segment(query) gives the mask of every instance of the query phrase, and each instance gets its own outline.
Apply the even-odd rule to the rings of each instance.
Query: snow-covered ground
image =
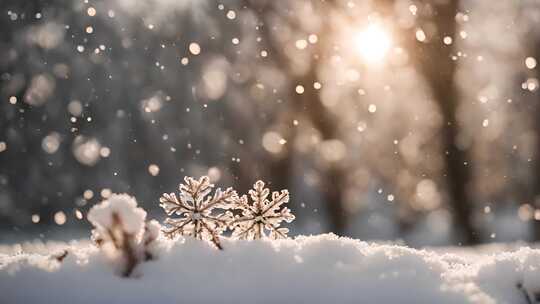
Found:
[[[159,239],[157,259],[139,264],[129,278],[120,277],[109,256],[87,241],[64,243],[5,245],[0,247],[0,293],[3,303],[534,303],[534,293],[540,291],[540,250],[527,248],[495,253],[497,248],[491,248],[491,253],[457,254],[413,249],[402,246],[370,243],[327,234],[315,236],[304,236],[293,239],[244,241],[224,239],[222,252],[205,242],[189,238],[172,241]]]

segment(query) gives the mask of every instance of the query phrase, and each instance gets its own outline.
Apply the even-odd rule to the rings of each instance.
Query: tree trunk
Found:
[[[536,149],[535,162],[533,166],[534,172],[533,174],[534,178],[534,184],[531,190],[530,203],[534,208],[536,210],[540,209],[540,105],[538,104],[540,101],[540,94],[537,90],[535,93],[536,103],[532,111],[535,131],[536,143]],[[536,242],[540,240],[540,221],[535,219],[534,215],[532,219],[533,231],[533,238]],[[537,41],[534,47],[533,54],[535,54],[535,57],[538,61],[540,58],[540,41]],[[540,77],[540,72],[537,72],[536,77]]]
[[[327,207],[327,211],[329,215],[329,225],[332,232],[342,236],[346,232],[347,220],[347,214],[344,208],[343,195],[346,185],[346,171],[342,163],[327,163],[320,171],[321,180],[320,187],[323,202]],[[308,117],[317,130],[320,132],[322,141],[338,139],[338,123],[333,115],[326,110],[321,100],[318,91],[313,88],[313,83],[317,81],[316,70],[317,64],[312,64],[311,70],[300,80],[296,83],[304,84],[305,90],[301,96],[299,102],[303,107],[299,110],[307,117]]]
[[[291,107],[290,112],[292,117],[304,117],[310,120],[314,127],[320,132],[323,140],[338,139],[336,118],[324,108],[317,90],[312,87],[317,80],[318,61],[314,57],[309,70],[302,75],[292,79],[289,94]],[[329,215],[329,222],[330,230],[339,235],[344,235],[347,220],[343,202],[343,192],[346,180],[344,167],[339,164],[329,164],[320,170],[321,181],[320,186],[323,204],[326,204]],[[279,184],[284,186],[289,184],[293,175],[292,171],[294,152],[294,144],[296,133],[293,129],[287,136],[288,148],[287,155],[283,157],[273,164],[272,175],[275,184]],[[287,54],[283,53],[282,46],[273,38],[269,28],[268,14],[271,7],[267,6],[262,8],[254,8],[264,23],[262,30],[271,53],[279,66],[286,71],[290,63]],[[324,30],[319,33],[319,45],[324,45],[325,40],[331,41]],[[297,84],[303,85],[305,89],[303,94],[297,94],[295,88]],[[314,45],[313,54],[321,55]],[[325,5],[334,5],[331,0]],[[249,1],[245,6],[250,6]]]
[[[454,81],[456,66],[455,61],[451,57],[455,51],[452,45],[444,45],[442,41],[445,36],[455,37],[457,26],[455,19],[458,9],[458,0],[450,0],[444,4],[434,5],[435,13],[430,20],[435,23],[439,34],[426,43],[420,43],[414,40],[414,33],[409,32],[406,42],[409,52],[430,86],[434,97],[437,102],[440,112],[443,117],[443,124],[441,130],[441,137],[445,162],[448,200],[452,211],[453,220],[459,242],[464,245],[471,245],[478,244],[481,240],[481,236],[474,226],[473,219],[474,206],[468,193],[468,186],[471,179],[471,171],[467,156],[467,151],[460,148],[456,142],[459,131],[459,127],[456,117],[459,104],[459,95]]]

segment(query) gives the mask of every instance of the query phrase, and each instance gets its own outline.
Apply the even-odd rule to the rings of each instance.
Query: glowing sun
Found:
[[[379,62],[384,58],[390,49],[392,44],[392,38],[390,33],[381,25],[377,23],[375,23],[354,34],[353,41],[356,50],[366,62]]]

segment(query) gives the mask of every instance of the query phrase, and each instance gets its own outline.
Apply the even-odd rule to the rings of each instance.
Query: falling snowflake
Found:
[[[219,238],[219,236],[227,227],[227,223],[232,217],[230,212],[213,214],[214,208],[228,209],[237,198],[236,192],[231,187],[222,192],[219,187],[215,192],[213,196],[208,196],[214,187],[209,181],[209,176],[203,176],[199,180],[189,177],[184,178],[185,183],[179,186],[180,193],[178,198],[174,193],[168,194],[165,193],[160,199],[160,205],[169,217],[164,222],[170,226],[163,231],[166,237],[173,238],[179,235],[184,235],[191,236],[195,238],[212,242],[218,249],[222,249]],[[174,214],[179,215],[179,218],[170,218]]]
[[[286,238],[289,230],[286,228],[279,228],[282,221],[291,222],[296,218],[287,207],[280,209],[283,205],[289,201],[289,194],[287,190],[278,191],[272,193],[271,201],[267,199],[270,191],[262,181],[257,181],[254,185],[254,189],[249,191],[250,196],[253,203],[249,204],[248,199],[245,195],[236,199],[234,208],[242,211],[241,215],[237,215],[230,224],[233,230],[232,238],[247,239],[259,239],[267,236],[265,231],[269,231],[269,237],[273,239]]]

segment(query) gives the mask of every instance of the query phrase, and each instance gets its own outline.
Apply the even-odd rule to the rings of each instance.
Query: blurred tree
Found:
[[[311,124],[321,135],[321,141],[333,140],[339,137],[336,119],[324,106],[320,96],[320,92],[314,89],[313,85],[318,81],[317,73],[320,67],[319,63],[323,53],[319,46],[324,46],[331,41],[329,30],[331,25],[325,23],[329,19],[322,18],[317,34],[318,42],[313,48],[309,60],[308,69],[299,74],[290,69],[294,65],[282,44],[273,32],[272,18],[279,14],[287,13],[287,8],[279,7],[279,3],[266,2],[263,6],[257,1],[246,1],[245,6],[255,11],[262,25],[264,39],[279,68],[288,74],[293,76],[290,82],[288,94],[289,109],[282,120],[288,121],[289,127],[292,120],[307,119]],[[321,200],[326,204],[329,216],[329,230],[339,235],[343,235],[347,225],[347,214],[344,208],[343,196],[345,191],[346,173],[343,163],[337,162],[328,164],[319,169],[319,190],[321,194]],[[289,144],[285,152],[273,161],[269,178],[279,188],[289,188],[291,181],[294,176],[293,170],[295,153],[294,148],[297,133],[295,127],[283,129],[283,137]],[[292,14],[281,17],[293,31],[306,34],[297,15]],[[334,9],[335,1],[326,1],[315,5],[319,11],[327,11]],[[301,94],[297,91],[297,85],[302,86],[303,90]]]
[[[453,219],[458,235],[464,245],[478,244],[481,240],[481,235],[474,225],[474,204],[471,200],[468,191],[471,178],[470,166],[468,164],[467,152],[457,142],[460,131],[460,126],[457,119],[460,96],[456,88],[455,79],[456,62],[451,58],[454,52],[453,46],[448,46],[442,43],[444,36],[455,37],[457,32],[456,15],[459,11],[458,0],[447,0],[439,2],[431,3],[433,10],[430,22],[434,24],[438,32],[428,43],[415,43],[411,51],[418,66],[423,72],[432,90],[434,97],[438,103],[443,119],[443,124],[441,132],[446,165],[446,181],[448,185],[448,200],[453,212]],[[415,37],[414,33],[408,36]]]
[[[535,160],[533,168],[534,172],[534,181],[529,189],[524,189],[525,195],[528,202],[530,202],[533,207],[532,225],[533,229],[533,238],[536,242],[540,240],[540,221],[537,217],[536,211],[540,209],[540,91],[536,90],[534,94],[536,98],[536,102],[532,106],[533,108],[531,112],[533,116],[535,139],[536,148],[535,155]],[[532,44],[532,54],[534,54],[531,61],[534,60],[534,64],[526,62],[527,67],[537,68],[537,61],[540,57],[540,39],[536,39]],[[536,75],[531,75],[540,80],[540,73],[538,69],[536,69]],[[521,94],[526,94],[527,91],[523,90]],[[531,34],[529,35],[534,35],[534,30]]]

